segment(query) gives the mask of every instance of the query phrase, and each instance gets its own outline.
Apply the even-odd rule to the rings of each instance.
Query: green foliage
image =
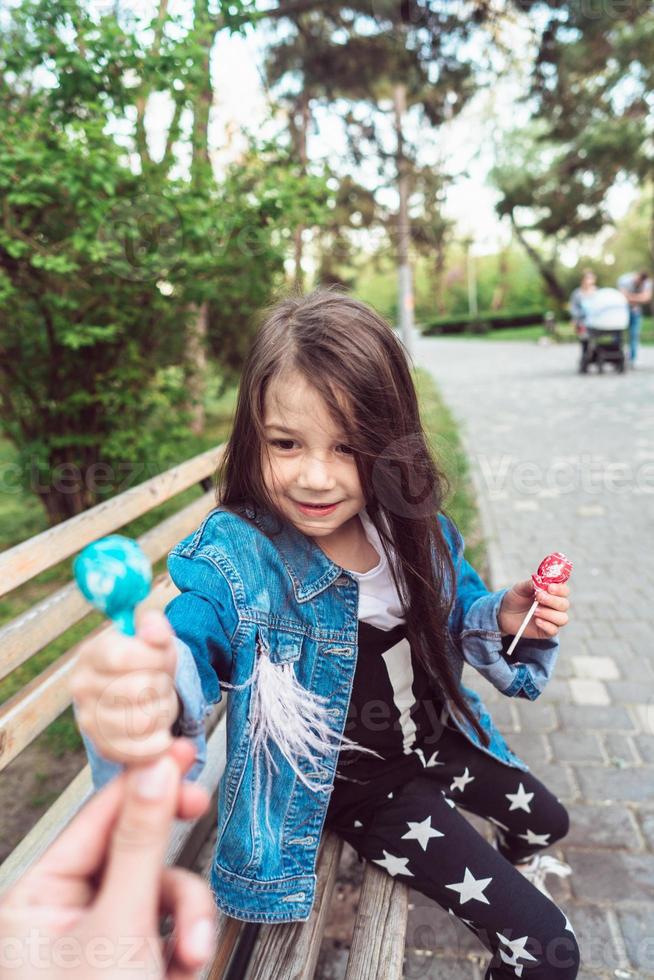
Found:
[[[185,32],[169,15],[146,32],[123,22],[113,12],[93,19],[79,0],[55,0],[47,5],[25,0],[13,10],[0,44],[0,237],[0,403],[6,435],[17,445],[24,489],[35,489],[29,474],[39,471],[38,491],[52,522],[71,515],[124,487],[125,468],[158,470],[183,454],[187,428],[185,372],[187,333],[203,303],[209,308],[209,349],[226,371],[236,372],[248,340],[252,316],[282,276],[287,241],[295,224],[320,219],[325,196],[323,180],[301,176],[288,157],[268,146],[253,146],[219,186],[213,179],[206,144],[208,57],[218,25],[208,6],[197,3],[195,23]],[[144,129],[148,98],[154,89],[169,92],[175,112],[161,160],[151,158]],[[173,167],[182,149],[178,118],[184,110],[193,114],[189,173]],[[222,14],[242,24],[250,3],[221,4]]]

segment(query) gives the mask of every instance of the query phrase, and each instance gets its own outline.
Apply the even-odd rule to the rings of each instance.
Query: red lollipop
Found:
[[[564,554],[556,552],[545,557],[540,564],[536,573],[531,576],[535,588],[546,592],[549,584],[565,583],[568,579],[572,570],[573,564]],[[511,655],[530,620],[538,606],[539,601],[535,600],[527,614],[507,651],[507,656]]]
[[[542,591],[547,591],[547,584],[554,584],[565,583],[568,579],[572,570],[573,564],[566,556],[561,553],[556,552],[545,557],[538,567],[538,571],[531,576],[535,586]]]

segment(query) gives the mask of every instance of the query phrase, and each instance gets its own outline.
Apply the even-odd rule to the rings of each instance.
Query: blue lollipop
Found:
[[[118,534],[113,534],[90,544],[78,555],[73,564],[73,572],[79,588],[87,600],[107,615],[124,634],[132,636],[136,633],[134,614],[135,607],[149,594],[152,578],[151,563],[136,541]]]

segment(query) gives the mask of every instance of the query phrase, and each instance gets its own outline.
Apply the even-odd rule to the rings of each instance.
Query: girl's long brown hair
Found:
[[[246,503],[273,513],[284,523],[286,519],[268,492],[262,476],[262,447],[266,446],[264,431],[264,394],[272,377],[295,370],[320,391],[335,422],[347,433],[349,446],[353,449],[367,510],[381,537],[404,610],[408,640],[425,671],[488,745],[488,738],[463,695],[446,652],[449,616],[455,591],[447,599],[441,584],[454,582],[454,566],[437,516],[449,491],[448,480],[431,455],[422,426],[417,397],[403,345],[385,320],[369,306],[335,289],[321,289],[305,296],[285,299],[268,310],[245,361],[240,383],[233,426],[217,475],[217,502],[239,512]]]

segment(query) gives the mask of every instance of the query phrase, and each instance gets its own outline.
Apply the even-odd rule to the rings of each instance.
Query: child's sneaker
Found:
[[[554,902],[545,885],[545,878],[549,873],[562,878],[572,874],[572,868],[567,864],[547,854],[538,853],[533,856],[529,863],[515,866],[539,891]]]

